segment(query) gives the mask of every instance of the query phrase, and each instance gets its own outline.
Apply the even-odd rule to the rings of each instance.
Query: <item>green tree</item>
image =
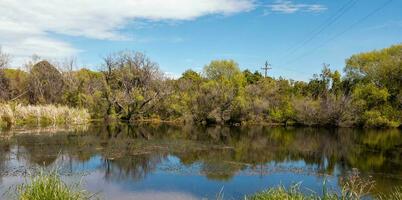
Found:
[[[390,95],[389,99],[392,104],[402,110],[401,96],[402,97],[402,51],[402,45],[396,45],[382,50],[365,53],[354,55],[346,61],[346,66],[345,71],[347,80],[352,83],[351,86],[352,87],[360,82],[362,82],[366,84],[371,82],[378,86],[387,88]]]
[[[255,84],[262,79],[263,79],[263,76],[257,71],[256,71],[253,73],[249,70],[248,69],[243,71],[243,74],[247,82],[247,84]]]
[[[235,121],[239,121],[238,116],[240,116],[238,112],[242,109],[243,105],[244,86],[246,81],[237,64],[232,60],[216,60],[204,67],[204,72],[206,81],[201,84],[199,93],[196,98],[197,106],[195,107],[196,121],[202,121],[212,123],[225,123]]]
[[[389,91],[385,88],[381,88],[377,86],[373,83],[367,84],[360,84],[356,86],[353,92],[353,103],[358,115],[361,115],[361,122],[364,126],[375,127],[399,126],[400,122],[398,122],[398,111],[393,110],[391,106],[387,103],[390,96]]]

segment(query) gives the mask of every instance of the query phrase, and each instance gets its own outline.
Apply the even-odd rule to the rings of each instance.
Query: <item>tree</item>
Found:
[[[29,74],[26,72],[22,70],[18,69],[13,69],[9,68],[3,70],[4,74],[4,76],[8,81],[9,95],[8,95],[10,100],[16,101],[17,100],[22,101],[26,101],[27,88],[28,84],[28,78]]]
[[[30,72],[28,83],[28,90],[29,102],[32,104],[54,104],[61,103],[63,92],[64,83],[62,75],[56,68],[47,61],[44,60],[37,63],[33,66]]]
[[[331,73],[330,79],[331,77],[332,81],[332,84],[330,92],[336,96],[339,96],[341,94],[342,90],[342,85],[341,74],[336,70],[335,72]]]
[[[347,58],[345,71],[346,73],[346,78],[351,84],[350,88],[354,86],[361,82],[366,83],[366,84],[371,82],[378,86],[387,88],[390,94],[390,100],[394,106],[398,106],[402,110],[402,105],[399,99],[401,97],[402,91],[402,45],[396,45],[382,50],[365,53],[354,55],[348,59]]]
[[[199,93],[196,99],[196,105],[193,111],[195,114],[196,121],[203,121],[209,123],[224,123],[232,121],[239,121],[237,112],[242,108],[244,100],[243,98],[244,94],[244,88],[246,81],[238,66],[238,64],[232,60],[215,60],[204,67],[204,73],[206,81],[201,84]]]
[[[353,92],[353,104],[357,114],[361,116],[361,123],[366,126],[374,126],[378,127],[387,126],[399,126],[398,119],[399,115],[398,110],[394,110],[388,103],[390,95],[386,88],[381,88],[372,83],[367,84],[360,84],[356,86]]]
[[[263,79],[263,76],[257,71],[256,71],[253,73],[248,70],[244,70],[243,73],[244,76],[247,82],[247,84],[255,84],[262,79]]]
[[[354,55],[348,59],[347,58],[345,71],[346,75],[347,90],[352,91],[355,101],[361,110],[362,119],[366,125],[371,126],[383,125],[386,126],[398,124],[393,122],[402,121],[402,72],[402,45],[396,45],[385,49]],[[364,114],[363,109],[368,113]]]
[[[108,114],[117,113],[119,118],[126,120],[134,120],[146,116],[150,116],[151,112],[162,98],[169,94],[169,89],[163,84],[164,78],[163,74],[160,72],[158,64],[152,61],[144,54],[139,52],[125,51],[110,55],[104,59],[104,67],[102,71],[104,75],[106,87],[104,93],[109,105]]]
[[[9,97],[9,79],[5,78],[4,67],[5,69],[8,65],[10,61],[10,56],[2,51],[1,46],[0,48],[0,100],[7,100]]]

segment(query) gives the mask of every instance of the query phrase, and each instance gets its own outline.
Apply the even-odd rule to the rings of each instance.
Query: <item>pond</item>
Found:
[[[388,192],[395,186],[402,186],[402,130],[374,130],[307,128],[276,128],[260,126],[230,127],[205,127],[162,125],[148,125],[130,126],[118,125],[81,127],[61,129],[50,129],[14,130],[0,133],[0,195],[12,186],[23,181],[25,173],[30,173],[40,166],[51,169],[56,167],[66,181],[82,179],[86,189],[105,199],[214,199],[222,191],[225,199],[243,199],[245,195],[249,195],[267,188],[280,185],[288,186],[300,182],[303,190],[320,193],[325,179],[328,187],[338,191],[343,177],[357,169],[362,177],[369,177],[375,181],[374,192]]]

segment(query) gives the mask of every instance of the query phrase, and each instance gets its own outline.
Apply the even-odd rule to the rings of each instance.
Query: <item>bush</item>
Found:
[[[398,127],[399,125],[400,124],[396,121],[390,120],[379,111],[365,111],[362,118],[364,122],[364,126],[367,127],[378,127],[376,128],[385,127]]]

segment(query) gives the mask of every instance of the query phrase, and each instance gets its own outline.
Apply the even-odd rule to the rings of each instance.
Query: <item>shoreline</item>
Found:
[[[159,125],[182,126],[187,126],[210,127],[228,127],[233,128],[237,127],[260,126],[276,128],[326,128],[339,129],[346,128],[367,130],[374,129],[383,130],[390,129],[401,129],[401,126],[397,127],[375,127],[353,126],[330,126],[317,124],[311,125],[306,125],[298,123],[287,124],[283,123],[265,122],[246,122],[234,124],[213,124],[191,123],[187,123],[182,120],[165,120],[145,119],[132,121],[122,120],[114,120],[94,119],[90,119],[87,123],[79,124],[71,124],[69,125],[65,123],[57,124],[51,124],[29,123],[20,123],[20,124],[7,127],[7,126],[0,127],[0,133],[5,132],[11,131],[20,133],[48,131],[53,132],[61,131],[78,130],[85,131],[90,126],[106,125],[123,124],[131,126],[146,125]]]

